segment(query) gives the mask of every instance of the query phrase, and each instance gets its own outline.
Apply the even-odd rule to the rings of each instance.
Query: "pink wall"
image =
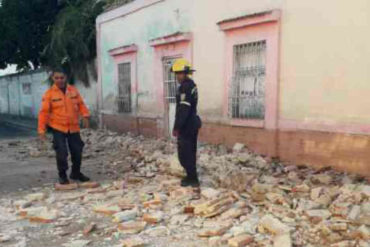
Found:
[[[137,71],[137,46],[135,45],[129,45],[131,46],[120,47],[109,51],[110,55],[114,58],[115,63],[114,72],[114,76],[115,84],[113,85],[116,85],[118,91],[118,80],[119,82],[118,73],[118,64],[125,63],[131,63],[131,93],[133,101],[133,105],[132,103],[133,108],[133,112],[134,114],[137,110],[137,106],[135,100],[137,97],[138,88]]]
[[[269,129],[278,129],[278,97],[279,83],[278,76],[279,72],[278,68],[279,58],[279,25],[280,11],[271,11],[262,15],[252,16],[248,16],[234,20],[221,22],[220,25],[221,30],[225,31],[226,40],[224,49],[226,59],[224,75],[224,108],[223,110],[225,119],[227,118],[229,101],[229,89],[233,74],[233,47],[236,45],[265,40],[267,45],[266,60],[265,103],[265,120],[236,120],[234,119],[230,120],[230,124],[252,127],[257,127]]]

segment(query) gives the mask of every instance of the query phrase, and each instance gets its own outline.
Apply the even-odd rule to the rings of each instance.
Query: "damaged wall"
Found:
[[[370,125],[368,93],[370,86],[367,82],[369,75],[370,34],[366,31],[370,28],[369,14],[370,6],[367,0],[359,0],[354,4],[344,0],[331,0],[324,2],[315,0],[303,3],[292,0],[263,0],[259,1],[247,0],[198,1],[160,0],[139,0],[103,14],[97,19],[99,68],[101,75],[99,88],[101,93],[101,108],[106,117],[105,126],[109,126],[114,118],[114,129],[122,131],[131,130],[119,125],[122,121],[126,121],[125,126],[134,126],[136,134],[140,128],[135,114],[149,118],[151,123],[152,133],[156,131],[157,136],[162,136],[164,126],[163,99],[157,97],[158,87],[164,81],[158,81],[156,65],[154,49],[150,44],[151,39],[181,32],[191,33],[192,62],[197,72],[193,75],[199,89],[199,111],[204,121],[201,139],[208,142],[230,144],[237,142],[247,143],[255,152],[297,162],[320,165],[331,165],[343,170],[349,170],[360,173],[367,172],[367,161],[370,155],[364,153],[369,141]],[[270,10],[280,10],[281,15],[277,22],[278,46],[266,48],[273,49],[278,55],[276,59],[277,71],[276,99],[267,94],[266,102],[275,107],[276,124],[267,126],[266,121],[259,125],[244,123],[233,124],[227,114],[227,98],[231,75],[226,75],[230,66],[226,61],[231,55],[227,36],[233,35],[230,30],[229,34],[216,24],[223,20],[238,20],[254,13],[261,13]],[[138,111],[134,114],[117,114],[115,110],[117,87],[115,77],[114,60],[109,51],[116,48],[133,44],[137,45],[137,83]],[[259,36],[267,24],[260,24],[245,28],[247,39],[253,39]],[[175,45],[168,45],[168,49],[174,49]],[[267,57],[268,62],[276,58]],[[239,29],[239,34],[245,29]],[[255,31],[255,36],[249,33]],[[359,141],[358,134],[362,135]]]

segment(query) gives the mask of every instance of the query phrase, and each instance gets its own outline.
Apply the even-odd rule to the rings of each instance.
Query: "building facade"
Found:
[[[23,73],[18,73],[2,76],[0,78],[0,114],[13,116],[16,117],[23,117],[36,119],[40,110],[42,97],[46,90],[50,87],[48,79],[49,75],[45,70],[37,70]],[[87,106],[92,113],[93,117],[97,117],[97,84],[95,80],[90,80],[90,87],[86,87],[81,83],[77,83],[76,86],[84,99]]]
[[[307,1],[284,0],[202,0],[137,0],[104,13],[97,18],[98,65],[98,102],[101,125],[116,131],[129,131],[150,136],[162,137],[170,135],[174,117],[174,94],[176,90],[176,83],[169,69],[174,59],[182,57],[191,61],[197,71],[193,77],[198,86],[200,115],[205,123],[200,135],[202,141],[232,145],[237,142],[242,142],[255,152],[299,164],[309,164],[317,166],[332,166],[338,169],[370,175],[370,113],[370,97],[366,96],[370,89],[370,58],[370,3],[366,0],[359,0],[351,4],[347,0]]]

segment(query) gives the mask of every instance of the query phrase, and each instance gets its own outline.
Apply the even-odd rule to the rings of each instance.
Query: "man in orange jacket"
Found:
[[[48,90],[47,90],[42,99],[42,103],[38,121],[38,131],[41,140],[46,140],[45,134],[47,127],[51,128],[53,135],[53,148],[55,149],[57,166],[59,174],[59,184],[68,184],[69,182],[66,173],[68,169],[68,154],[67,143],[71,155],[72,165],[72,170],[70,175],[70,179],[85,182],[89,181],[90,179],[80,172],[81,167],[82,153],[84,143],[80,138],[79,117],[83,116],[83,124],[85,128],[89,128],[89,118],[90,114],[77,89],[66,82],[66,74],[61,70],[55,70],[52,74],[53,86]]]

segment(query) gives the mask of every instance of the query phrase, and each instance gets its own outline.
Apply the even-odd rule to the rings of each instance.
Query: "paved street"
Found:
[[[6,192],[14,192],[19,190],[32,188],[55,182],[57,178],[55,160],[51,157],[30,157],[26,159],[15,159],[16,155],[21,155],[30,151],[22,147],[18,147],[20,141],[27,140],[32,140],[28,142],[38,146],[37,133],[34,131],[26,130],[15,127],[14,126],[6,125],[0,122],[0,143],[11,143],[4,146],[6,147],[0,145],[0,195]],[[95,166],[88,165],[92,162],[87,161],[85,164],[87,173],[95,178],[99,176],[96,171],[91,171]],[[47,141],[46,145],[51,145],[51,143]]]

